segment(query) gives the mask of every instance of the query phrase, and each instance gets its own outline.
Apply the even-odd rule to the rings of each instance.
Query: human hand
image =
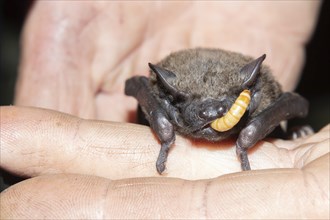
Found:
[[[132,98],[124,96],[124,80],[135,74],[147,75],[148,71],[147,63],[158,61],[173,51],[199,46],[228,49],[257,57],[266,52],[267,56],[266,63],[272,68],[275,76],[283,86],[284,90],[291,90],[295,87],[304,58],[304,46],[312,32],[315,23],[320,1],[290,2],[210,2],[206,3],[196,2],[132,2],[90,1],[84,2],[40,1],[35,4],[26,24],[22,40],[22,55],[19,78],[17,86],[15,104],[49,108],[85,118],[125,122],[130,121],[136,108],[136,101]]]
[[[295,167],[299,169],[281,169],[245,172],[215,177],[240,170],[231,141],[214,144],[203,142],[194,142],[178,137],[169,159],[166,177],[175,177],[180,179],[158,178],[154,165],[160,145],[147,127],[142,126],[83,120],[51,111],[23,108],[3,107],[0,114],[7,113],[1,128],[8,133],[1,138],[2,154],[1,167],[17,174],[34,177],[11,188],[1,195],[2,218],[18,216],[31,217],[47,215],[56,218],[85,218],[109,217],[135,218],[214,217],[221,218],[277,216],[292,217],[298,216],[327,217],[328,210],[328,155],[322,156],[328,140],[324,137],[330,128],[309,138],[293,142],[262,142],[251,151],[250,159],[253,169]],[[291,90],[296,83],[303,59],[303,47],[313,28],[319,3],[309,2],[271,5],[255,3],[242,4],[214,3],[207,5],[184,3],[119,3],[107,2],[65,3],[38,2],[31,14],[26,27],[23,42],[23,53],[16,99],[16,104],[47,107],[87,118],[104,119],[116,121],[129,121],[129,115],[136,107],[134,100],[123,95],[124,80],[134,74],[147,74],[147,62],[157,61],[172,51],[195,46],[216,47],[237,51],[255,56],[267,53],[267,61],[286,90]],[[316,153],[316,158],[308,156],[297,156],[304,165],[300,165],[294,156],[304,153],[305,145],[308,152]],[[315,184],[303,185],[312,181],[310,173],[316,178]],[[309,192],[299,199],[296,192]]]
[[[1,168],[17,174],[32,177],[13,186],[1,193],[1,219],[39,219],[43,218],[58,219],[103,219],[159,218],[172,219],[176,218],[191,219],[208,218],[225,219],[288,218],[292,219],[305,218],[322,218],[329,219],[329,125],[314,135],[291,141],[268,139],[257,144],[249,153],[249,157],[253,171],[240,172],[240,164],[235,155],[234,141],[230,141],[213,144],[206,142],[198,142],[178,136],[169,156],[165,173],[160,177],[156,171],[155,163],[159,148],[159,143],[148,127],[130,124],[88,120],[45,109],[18,107],[1,107]]]

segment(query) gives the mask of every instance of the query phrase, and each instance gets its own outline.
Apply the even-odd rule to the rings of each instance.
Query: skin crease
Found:
[[[302,2],[285,2],[273,3],[252,2],[246,3],[232,2],[210,2],[206,4],[185,2],[169,3],[160,2],[130,3],[92,1],[81,4],[77,2],[41,2],[35,4],[25,26],[22,39],[23,47],[15,103],[19,105],[29,105],[54,109],[86,118],[116,121],[129,121],[136,108],[136,101],[123,93],[125,80],[133,75],[149,74],[147,62],[156,63],[173,51],[186,48],[203,47],[220,48],[239,52],[255,57],[267,53],[267,58],[264,63],[272,68],[276,79],[282,84],[285,91],[294,90],[304,59],[304,45],[308,40],[314,28],[320,3],[312,1]]]
[[[148,2],[144,3],[132,2],[128,4],[116,2],[84,2],[42,1],[35,4],[27,21],[22,40],[23,48],[15,104],[43,107],[47,109],[14,106],[1,108],[1,168],[31,178],[13,186],[1,193],[1,219],[30,218],[72,219],[133,218],[143,219],[172,218],[253,218],[329,218],[329,126],[313,135],[293,141],[265,139],[248,153],[253,171],[241,172],[235,155],[234,140],[216,143],[189,140],[178,136],[169,158],[166,172],[162,177],[157,174],[154,165],[159,149],[159,144],[149,128],[139,125],[83,119],[87,118],[126,122],[130,120],[130,112],[137,107],[134,99],[123,96],[124,80],[133,75],[147,74],[147,62],[156,62],[172,51],[189,47],[201,46],[218,47],[242,52],[256,57],[263,53],[267,54],[267,63],[286,91],[295,88],[304,57],[304,45],[312,33],[320,3],[316,1],[267,3],[255,2],[244,3],[212,2],[207,4],[182,2],[176,3]],[[227,18],[231,18],[229,27]]]
[[[207,142],[193,142],[178,136],[176,144],[172,150],[165,175],[159,176],[153,166],[158,153],[159,143],[148,127],[131,124],[86,120],[54,111],[43,109],[11,106],[13,107],[1,107],[1,168],[17,174],[34,177],[15,185],[1,193],[1,219],[29,218],[74,219],[96,219],[121,218],[125,219],[186,218],[218,218],[223,219],[254,218],[329,218],[329,140],[330,124],[314,135],[292,141],[274,140],[266,140],[258,144],[250,154],[250,161],[254,171],[240,172],[240,167],[235,156],[233,142],[214,144]],[[145,138],[140,138],[143,133]]]

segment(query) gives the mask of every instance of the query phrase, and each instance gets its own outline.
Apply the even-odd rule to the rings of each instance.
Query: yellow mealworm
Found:
[[[222,117],[215,120],[211,123],[211,127],[215,130],[221,132],[229,130],[235,126],[239,121],[246,111],[251,99],[250,92],[249,90],[244,90],[244,91],[240,93],[239,97],[237,98],[232,106],[228,112]]]

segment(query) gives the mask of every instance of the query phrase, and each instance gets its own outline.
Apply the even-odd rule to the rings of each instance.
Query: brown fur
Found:
[[[241,91],[241,86],[246,76],[240,73],[242,67],[253,60],[254,58],[237,53],[219,49],[195,48],[197,49],[188,49],[172,53],[164,59],[160,61],[157,65],[173,72],[177,76],[176,80],[170,83],[175,86],[178,90],[183,91],[188,94],[193,94],[199,97],[212,98],[219,99],[228,97],[234,101],[235,99]],[[282,92],[280,85],[275,81],[270,70],[267,66],[263,65],[258,79],[253,92],[259,90],[262,95],[261,102],[254,114],[255,115],[259,113],[271,104]],[[155,74],[151,74],[150,79],[152,84],[156,85],[156,78]]]

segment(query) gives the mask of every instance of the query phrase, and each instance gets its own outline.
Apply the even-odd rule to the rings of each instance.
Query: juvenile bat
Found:
[[[175,140],[175,132],[191,138],[204,139],[211,141],[219,141],[231,137],[237,137],[236,146],[236,152],[241,164],[242,170],[251,170],[247,154],[247,150],[274,130],[282,121],[297,117],[305,117],[308,112],[308,101],[294,92],[283,92],[279,83],[275,81],[269,68],[261,64],[266,56],[265,54],[256,59],[234,52],[217,49],[196,48],[179,51],[171,54],[155,65],[150,63],[150,77],[136,76],[127,80],[125,86],[125,94],[136,98],[147,121],[161,142],[161,149],[156,164],[157,170],[160,174],[164,171],[169,149]]]

